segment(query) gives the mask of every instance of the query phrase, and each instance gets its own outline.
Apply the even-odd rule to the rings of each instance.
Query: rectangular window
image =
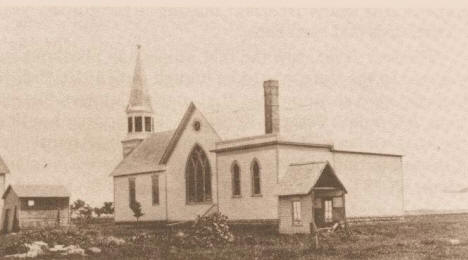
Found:
[[[299,201],[293,201],[292,204],[292,209],[293,225],[298,225],[302,224],[301,213],[301,202]]]
[[[136,189],[135,178],[129,178],[129,203],[131,206],[132,202],[135,202],[136,200]]]
[[[325,222],[332,222],[333,219],[332,214],[332,200],[325,200],[324,203],[324,208]]]
[[[140,116],[136,117],[135,118],[135,131],[137,132],[141,132],[142,130],[142,117]]]
[[[151,119],[153,118],[149,117],[145,117],[145,131],[147,132],[151,132],[152,124]]]
[[[133,119],[132,117],[128,117],[128,131],[130,134],[133,130]]]
[[[152,178],[152,201],[153,205],[155,205],[159,204],[159,175],[153,175]]]

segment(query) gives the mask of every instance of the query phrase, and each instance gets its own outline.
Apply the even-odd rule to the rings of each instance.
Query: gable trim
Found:
[[[193,113],[196,109],[196,108],[193,102],[191,102],[182,119],[170,140],[168,145],[164,153],[159,162],[159,164],[166,164],[169,158],[174,150],[177,143],[182,135],[182,134],[186,128],[189,121]]]
[[[335,178],[338,183],[341,187],[341,188],[346,195],[347,191],[345,187],[341,181],[336,174],[335,171],[328,161],[327,160],[325,167],[321,170],[321,174],[320,175],[317,179],[309,192],[309,193],[316,188],[317,183],[322,175],[324,174],[324,172],[327,168],[328,167],[331,172],[331,173]]]

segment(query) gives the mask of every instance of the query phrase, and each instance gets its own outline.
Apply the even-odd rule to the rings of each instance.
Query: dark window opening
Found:
[[[197,144],[192,151],[188,159],[186,166],[186,194],[188,203],[197,202],[202,202],[211,201],[212,197],[211,192],[211,171],[208,159],[205,152]]]
[[[129,181],[129,205],[133,205],[131,204],[136,201],[136,187],[135,180],[134,178],[130,178]]]
[[[232,168],[232,195],[235,196],[240,196],[241,194],[241,188],[240,173],[240,169],[237,163],[235,163]]]
[[[153,205],[158,204],[159,204],[159,175],[153,175],[152,178],[152,199]]]
[[[252,167],[252,194],[255,195],[260,195],[261,193],[261,185],[260,172],[260,168],[257,161],[254,161]]]
[[[128,131],[130,134],[133,130],[133,119],[132,117],[128,117]]]
[[[136,117],[135,118],[135,131],[137,132],[141,132],[142,130],[142,117],[140,116]]]
[[[150,117],[145,117],[145,131],[147,132],[151,132],[152,130],[152,118]]]

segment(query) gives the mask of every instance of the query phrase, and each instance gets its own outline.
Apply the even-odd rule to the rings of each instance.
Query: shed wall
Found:
[[[27,205],[28,198],[21,198],[20,200],[21,204],[19,218],[20,229],[31,228],[54,227],[58,225],[63,226],[68,226],[70,223],[69,198],[40,198],[38,199],[32,198],[38,206],[29,208]],[[48,202],[49,206],[44,206],[44,203],[38,202],[39,200],[43,202]]]
[[[4,193],[6,188],[6,175],[4,174],[0,174],[0,209],[4,208],[3,207],[3,199],[1,199],[1,197]]]
[[[17,213],[17,217],[20,218],[20,203],[19,199],[15,193],[13,192],[9,192],[4,201],[4,206],[2,212],[2,220],[0,228],[4,232],[3,228],[5,216],[5,213],[8,208],[9,212],[9,218],[7,232],[11,231],[13,226],[13,218],[15,214],[14,212],[16,207]]]
[[[313,212],[312,195],[306,195],[302,196],[297,196],[279,197],[279,220],[280,218],[279,231],[281,233],[287,234],[302,233],[310,233],[310,225],[312,222],[313,216]],[[293,219],[292,210],[292,205],[293,201],[301,201],[301,213],[302,223],[299,225],[294,225],[292,219]]]

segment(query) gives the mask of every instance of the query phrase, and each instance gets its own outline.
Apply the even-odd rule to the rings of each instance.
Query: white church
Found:
[[[404,211],[402,155],[341,150],[327,143],[313,143],[284,139],[280,132],[279,83],[275,80],[264,81],[265,133],[257,136],[226,140],[221,137],[195,104],[191,103],[177,126],[174,130],[159,132],[154,130],[154,122],[163,119],[153,118],[153,109],[150,97],[147,92],[140,57],[139,46],[129,102],[126,109],[128,126],[127,135],[122,142],[123,150],[123,159],[111,173],[113,180],[116,224],[136,221],[129,206],[132,201],[140,202],[144,215],[139,221],[170,222],[185,221],[214,212],[221,212],[232,221],[252,223],[277,223],[281,233],[308,233],[313,225],[324,226],[343,221],[347,217],[403,216]]]

